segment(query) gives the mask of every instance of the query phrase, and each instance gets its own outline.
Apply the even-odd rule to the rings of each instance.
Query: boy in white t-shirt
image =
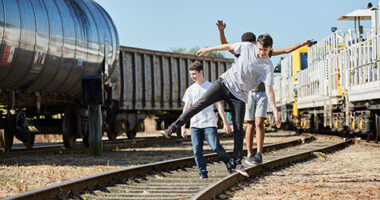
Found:
[[[193,147],[194,157],[198,170],[201,179],[208,178],[208,173],[206,167],[206,163],[203,154],[203,140],[205,139],[213,151],[217,153],[219,157],[225,164],[229,173],[234,172],[230,161],[230,157],[222,146],[219,141],[217,129],[217,119],[212,105],[210,105],[191,118],[190,122],[191,138]],[[198,101],[209,88],[213,84],[210,82],[205,80],[203,74],[203,65],[198,61],[194,61],[189,67],[189,71],[191,78],[195,83],[190,86],[186,91],[183,98],[184,105],[183,112],[190,108],[192,104]],[[228,123],[224,111],[223,106],[221,102],[217,102],[215,105],[223,121],[224,129],[227,134],[231,133],[231,128]],[[181,126],[181,134],[185,139],[187,136],[185,125]]]
[[[245,115],[244,120],[247,121],[246,137],[247,157],[245,162],[250,165],[262,163],[263,159],[262,157],[264,140],[264,120],[266,116],[268,101],[267,97],[265,93],[265,85],[261,82],[258,86],[250,91],[248,97],[248,102],[246,105]],[[289,46],[285,48],[279,49],[274,49],[269,53],[269,57],[284,54],[289,53],[299,48],[312,42],[313,39],[309,39],[305,41],[298,44]],[[224,29],[226,28],[226,24],[222,20],[218,20],[216,24],[219,30],[219,35],[221,44],[228,44],[227,40],[224,33]],[[250,32],[245,32],[241,37],[242,42],[249,42],[256,43],[256,37],[254,33]],[[257,151],[255,155],[253,155],[253,142],[254,130],[256,127],[256,133]],[[232,51],[229,52],[238,57],[240,56]]]
[[[268,57],[273,45],[273,39],[268,35],[260,35],[257,40],[257,45],[250,42],[246,42],[226,44],[207,48],[200,49],[197,53],[198,56],[202,56],[211,51],[233,50],[235,53],[240,55],[236,63],[224,73],[220,77],[199,100],[188,109],[172,124],[168,128],[161,133],[165,135],[170,135],[184,124],[190,120],[190,118],[206,107],[216,102],[223,100],[229,105],[232,115],[234,131],[234,164],[235,170],[245,176],[248,176],[242,164],[243,152],[243,142],[244,138],[243,125],[245,106],[247,99],[248,92],[257,86],[260,82],[264,82],[268,99],[274,114],[276,126],[280,128],[281,124],[275,102],[275,96],[273,88],[273,74],[274,68],[272,63]]]

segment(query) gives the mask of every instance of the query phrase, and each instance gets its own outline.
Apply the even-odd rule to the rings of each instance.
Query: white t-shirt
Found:
[[[190,123],[190,127],[201,128],[213,127],[217,127],[217,123],[216,116],[213,110],[213,105],[210,105],[191,118]],[[211,87],[212,83],[208,81],[205,81],[204,83],[200,85],[196,83],[192,84],[186,91],[182,100],[186,103],[193,104],[200,99],[207,90]]]
[[[267,85],[274,85],[273,76],[274,68],[272,63],[269,57],[264,59],[257,56],[257,45],[250,42],[244,42],[240,43],[235,43],[235,47],[234,52],[240,55],[236,63],[229,69],[224,73],[221,76],[223,79],[226,86],[234,96],[243,101],[247,104],[247,96],[249,91],[257,86],[260,82],[264,82],[266,86]]]

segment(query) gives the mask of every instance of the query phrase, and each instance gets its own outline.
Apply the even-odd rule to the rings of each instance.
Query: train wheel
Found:
[[[371,139],[373,134],[371,133],[373,132],[369,132],[368,131],[366,140],[368,143]]]
[[[66,148],[73,148],[75,147],[76,135],[75,122],[76,122],[74,113],[70,111],[66,111],[63,118],[63,125],[62,129],[64,146]]]
[[[298,135],[298,136],[302,134],[303,130],[302,132],[302,129],[300,129],[296,128],[296,135]]]
[[[28,141],[27,143],[23,143],[25,147],[29,148],[28,149],[33,147],[35,139],[35,135],[34,133],[30,133],[30,131],[28,137]]]
[[[344,127],[342,131],[341,131],[339,136],[342,138],[348,138],[349,136],[349,127]]]
[[[28,128],[24,113],[21,111],[19,111],[16,116],[15,120],[15,124],[11,124],[15,126],[15,131],[14,136],[18,139],[23,142],[24,146],[29,149],[30,148],[32,148],[34,144],[35,137],[34,133],[31,133]]]
[[[133,139],[135,138],[138,131],[143,131],[145,130],[144,121],[145,120],[140,119],[135,125],[132,131],[127,131],[127,135],[128,139]]]
[[[89,136],[88,123],[83,123],[81,124],[82,140],[83,144],[85,147],[89,147]]]
[[[88,130],[84,133],[83,134],[82,141],[84,146],[87,147],[89,147],[89,134]]]
[[[12,149],[13,141],[14,137],[10,132],[3,129],[0,129],[0,143],[4,152],[10,151],[11,147]]]
[[[132,131],[128,131],[127,134],[128,139],[134,139],[136,136],[137,132],[134,130]]]
[[[116,139],[118,135],[118,133],[111,130],[110,130],[108,131],[107,132],[107,136],[109,140],[116,140]]]
[[[376,133],[375,138],[375,142],[378,143],[380,135],[380,116],[379,114],[375,114],[375,129]]]
[[[125,119],[117,120],[115,119],[113,124],[111,126],[107,132],[107,137],[108,135],[109,140],[116,140],[118,135],[123,132],[127,133],[128,127],[129,126],[127,121]]]
[[[317,115],[314,115],[313,126],[314,126],[313,131],[313,133],[317,133],[319,130],[319,119]]]

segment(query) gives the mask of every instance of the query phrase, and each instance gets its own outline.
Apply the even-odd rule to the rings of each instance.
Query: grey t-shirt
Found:
[[[241,43],[235,43],[235,47],[234,52],[240,55],[236,63],[229,69],[224,73],[220,76],[222,77],[226,86],[234,96],[246,103],[247,103],[247,95],[249,91],[257,86],[260,82],[264,82],[265,85],[273,85],[273,76],[274,68],[272,63],[269,58],[259,58],[257,55],[257,45],[250,42],[243,42]]]

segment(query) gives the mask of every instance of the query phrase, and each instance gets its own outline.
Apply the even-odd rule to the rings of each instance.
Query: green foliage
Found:
[[[196,55],[196,52],[201,48],[197,47],[194,47],[189,49],[183,48],[170,48],[169,52],[170,51],[176,53],[188,54],[195,55]],[[215,51],[211,51],[213,52],[209,52],[204,56],[219,57],[223,58],[225,57],[223,52]]]

